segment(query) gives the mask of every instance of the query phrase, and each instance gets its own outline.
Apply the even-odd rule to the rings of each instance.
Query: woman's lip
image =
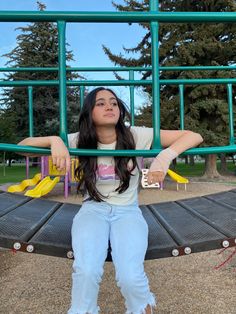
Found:
[[[111,114],[106,114],[103,116],[108,117],[114,117],[116,115],[114,114],[113,114],[109,113]]]

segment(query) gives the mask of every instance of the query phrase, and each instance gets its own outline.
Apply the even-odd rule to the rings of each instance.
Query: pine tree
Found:
[[[45,22],[35,22],[23,27],[16,28],[22,32],[17,37],[17,46],[9,53],[4,56],[10,58],[5,65],[17,67],[58,67],[58,33],[55,23]],[[33,87],[34,125],[35,135],[40,136],[59,133],[59,95],[57,86],[48,87],[44,86]],[[8,108],[8,112],[15,113],[15,130],[20,139],[29,135],[28,114],[28,92],[27,87],[14,87],[12,88],[5,88],[4,93],[4,105]],[[67,100],[68,126],[69,132],[76,129],[78,115],[79,113],[79,103],[78,88],[71,87],[67,89]],[[6,76],[6,81],[29,80],[58,80],[58,74],[55,70],[54,72],[9,72]],[[73,55],[71,51],[66,51],[66,58],[67,62],[73,60]],[[78,77],[76,74],[70,72],[66,74],[68,80]],[[44,4],[38,2],[38,10],[42,11],[47,8]]]
[[[191,66],[230,65],[235,63],[236,59],[236,24],[232,23],[179,23],[174,24],[160,23],[159,39],[160,43],[159,51],[160,57],[160,66]],[[187,85],[185,88],[184,98],[185,104],[185,128],[201,133],[204,137],[204,146],[215,146],[228,144],[229,125],[228,118],[228,114],[227,93],[225,85]],[[214,0],[204,1],[174,0],[170,1],[164,0],[160,2],[160,11],[188,11],[209,12],[216,11],[221,12],[232,11],[236,11],[236,6],[234,0]],[[107,47],[103,47],[105,52],[114,63],[123,66],[151,66],[151,54],[150,31],[149,24],[140,24],[147,31],[145,35],[137,46],[133,48],[124,48],[125,53],[139,53],[140,57],[126,57],[113,54]],[[179,95],[178,86],[161,86],[161,126],[165,129],[174,129],[179,128]],[[233,72],[225,71],[163,71],[160,75],[160,79],[197,78],[227,78],[236,76]],[[126,5],[120,5],[114,4],[117,9],[121,11],[145,11],[149,10],[149,0],[140,1],[126,0]],[[207,173],[208,176],[218,176],[216,169],[215,157],[211,155],[207,159],[213,159],[212,163],[208,160]],[[143,114],[147,117],[149,112],[149,121],[151,121],[151,108],[145,107],[136,118],[137,123],[143,124]],[[150,79],[152,72],[145,72],[141,74],[143,79]],[[144,89],[151,95],[150,87]]]
[[[16,134],[14,131],[15,129],[15,118],[14,114],[10,114],[6,111],[4,109],[0,109],[0,142],[3,143],[15,143],[17,139]],[[11,159],[18,157],[15,153],[11,152],[6,152],[5,155],[5,159],[6,157],[9,161],[8,165],[11,166]],[[2,159],[2,155],[0,155],[0,160]]]

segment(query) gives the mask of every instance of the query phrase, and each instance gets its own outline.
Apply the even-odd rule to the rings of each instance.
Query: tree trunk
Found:
[[[220,169],[223,175],[224,174],[229,174],[229,172],[227,168],[227,164],[226,155],[223,153],[220,154],[221,164]]]
[[[194,159],[194,155],[190,155],[189,158],[190,156],[190,163],[189,161],[190,166],[194,166],[195,164]]]
[[[216,165],[217,155],[215,154],[210,154],[206,156],[205,161],[205,171],[203,176],[206,178],[211,179],[215,178],[219,178],[220,176],[220,175],[217,169],[217,163]]]
[[[187,165],[189,163],[189,159],[188,156],[183,157],[185,158],[185,164]]]
[[[172,169],[175,170],[176,168],[177,163],[177,159],[175,158],[172,162]]]
[[[10,157],[9,157],[8,167],[11,167],[12,165],[11,160],[12,162],[12,158]]]
[[[235,166],[235,161],[234,154],[232,154],[233,165],[234,164]]]

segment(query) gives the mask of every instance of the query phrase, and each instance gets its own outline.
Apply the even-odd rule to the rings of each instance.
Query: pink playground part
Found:
[[[30,178],[29,177],[29,157],[26,157],[26,179]]]

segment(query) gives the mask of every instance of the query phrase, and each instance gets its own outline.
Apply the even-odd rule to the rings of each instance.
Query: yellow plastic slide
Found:
[[[189,183],[189,180],[188,179],[183,177],[179,175],[173,171],[169,169],[168,170],[167,172],[168,174],[172,179],[178,183],[185,183],[183,184]]]
[[[32,190],[28,190],[25,194],[26,196],[35,197],[33,198],[38,198],[44,195],[45,195],[51,191],[60,180],[60,177],[56,177],[53,179],[52,179],[48,176],[47,176],[33,189]]]
[[[176,181],[177,185],[177,189],[178,191],[178,186],[179,182],[180,184],[184,184],[185,186],[185,191],[186,189],[186,184],[190,182],[189,181],[188,179],[183,177],[179,175],[173,171],[169,169],[168,172],[167,172],[170,177],[175,181]]]
[[[27,187],[36,185],[41,179],[41,173],[37,173],[32,179],[27,179],[23,180],[20,184],[16,185],[9,186],[8,188],[8,192],[12,192],[12,193],[16,192],[20,192],[24,191]]]

